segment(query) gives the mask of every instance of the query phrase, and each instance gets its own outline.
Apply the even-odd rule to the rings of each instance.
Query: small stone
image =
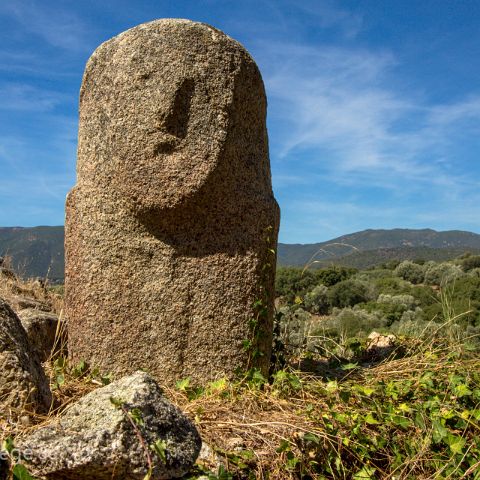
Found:
[[[67,479],[72,480],[106,480],[115,479],[143,480],[148,472],[148,456],[152,463],[151,480],[157,480],[181,477],[191,469],[200,451],[201,439],[193,423],[163,396],[161,389],[147,373],[137,372],[109,385],[91,392],[69,408],[63,416],[28,436],[16,442],[20,451],[28,451],[28,465],[34,474],[53,480]]]
[[[43,370],[36,352],[31,346],[26,333],[19,319],[12,309],[4,300],[0,298],[0,417],[16,416],[19,411],[23,409],[30,411],[47,412],[51,403],[51,395],[48,380]]]
[[[36,350],[41,362],[45,361],[51,356],[56,340],[57,333],[59,325],[59,317],[53,313],[44,312],[36,309],[29,308],[18,311],[18,315],[26,332],[32,347]],[[59,339],[59,346],[63,342]]]
[[[9,300],[12,307],[15,311],[18,311],[26,309],[34,309],[48,312],[51,308],[45,303],[30,297],[15,295],[10,298]]]
[[[377,332],[372,332],[368,337],[366,352],[368,356],[372,357],[379,358],[379,359],[388,357],[392,353],[396,346],[397,342],[396,336],[392,334],[384,335]]]

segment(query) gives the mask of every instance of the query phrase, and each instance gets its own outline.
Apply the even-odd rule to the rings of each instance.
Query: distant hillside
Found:
[[[429,229],[414,230],[408,229],[394,229],[390,230],[367,230],[346,235],[322,243],[310,244],[278,244],[278,264],[285,266],[303,266],[314,261],[313,266],[319,266],[333,263],[364,268],[393,259],[405,259],[446,260],[460,255],[466,251],[474,253],[480,250],[480,235],[470,232],[456,230],[440,232]]]
[[[64,237],[64,230],[63,226],[53,227],[41,226],[32,228],[10,227],[0,227],[0,256],[8,256],[12,258],[14,270],[23,277],[35,277],[48,278],[52,281],[63,281],[64,275],[64,249],[63,245]]]
[[[316,261],[310,266],[313,268],[320,268],[332,265],[332,264],[356,268],[360,270],[367,269],[392,260],[397,260],[401,261],[406,260],[418,260],[442,262],[456,258],[467,252],[480,256],[480,249],[456,247],[452,248],[411,247],[401,247],[399,248],[392,248],[369,250],[356,252],[327,260]]]
[[[400,229],[391,230],[367,230],[342,236],[325,242],[313,244],[278,244],[278,264],[284,266],[304,266],[309,262],[315,267],[336,264],[355,267],[360,269],[367,268],[392,259],[418,259],[442,261],[454,258],[466,252],[480,253],[480,235],[463,231],[451,231],[439,232],[429,229],[418,230]],[[53,281],[64,281],[64,252],[63,248],[64,230],[63,226],[57,227],[36,227],[32,228],[10,227],[0,228],[0,256],[8,255],[12,257],[15,270],[23,277],[35,277],[48,278]]]

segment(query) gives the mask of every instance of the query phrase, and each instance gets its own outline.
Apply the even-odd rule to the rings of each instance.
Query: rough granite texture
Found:
[[[53,313],[44,312],[33,308],[29,308],[18,311],[18,315],[25,330],[31,346],[36,350],[41,362],[45,362],[52,354],[52,351],[55,345],[57,330],[59,327],[59,319],[57,315]]]
[[[162,395],[162,391],[151,376],[143,372],[137,372],[132,375],[89,393],[68,409],[64,415],[50,424],[37,430],[29,436],[16,441],[16,446],[27,457],[29,469],[36,475],[55,480],[103,480],[116,479],[143,480],[148,471],[146,447],[153,466],[151,480],[157,480],[181,477],[189,471],[197,459],[201,446],[201,439],[193,423]],[[163,441],[164,460],[155,453],[150,446]]]
[[[16,417],[17,415],[22,414],[22,410],[41,412],[47,412],[51,403],[51,396],[49,384],[36,353],[30,344],[26,333],[18,317],[7,303],[0,297],[0,418]]]
[[[69,350],[73,362],[84,359],[106,371],[124,374],[144,368],[161,382],[170,384],[187,377],[200,384],[247,368],[253,350],[260,350],[253,363],[267,372],[271,348],[275,251],[280,213],[272,191],[266,125],[266,99],[260,72],[247,51],[237,42],[206,24],[170,19],[143,24],[125,32],[101,45],[88,61],[81,88],[77,183],[67,198],[66,237],[66,317],[69,323]],[[242,342],[257,336],[257,345],[246,351]],[[252,306],[259,298],[267,308],[261,315]],[[250,320],[258,316],[259,325],[254,336]]]

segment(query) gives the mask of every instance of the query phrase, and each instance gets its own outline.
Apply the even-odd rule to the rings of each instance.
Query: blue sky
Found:
[[[268,121],[274,190],[282,210],[280,241],[291,243],[317,242],[366,228],[411,228],[460,229],[480,232],[480,3],[476,0],[278,0],[196,0],[75,0],[0,0],[0,226],[58,225],[64,222],[64,197],[75,181],[78,92],[85,63],[95,48],[103,41],[139,23],[163,17],[187,18],[212,24],[244,44],[259,64],[266,86],[269,104]]]

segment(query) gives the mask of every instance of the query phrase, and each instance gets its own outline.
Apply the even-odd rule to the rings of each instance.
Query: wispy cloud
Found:
[[[305,0],[301,2],[289,2],[292,7],[302,10],[315,19],[320,27],[325,29],[332,28],[337,28],[341,30],[347,38],[354,38],[361,30],[363,25],[363,17],[345,9],[341,8],[340,4],[325,0],[320,2],[317,0]]]
[[[31,0],[29,1],[5,1],[0,4],[0,14],[9,16],[18,22],[24,31],[35,34],[54,47],[59,47],[63,49],[74,51],[79,51],[90,50],[88,43],[88,30],[85,24],[75,15],[71,11],[67,11],[57,6],[53,9],[51,5]]]
[[[57,106],[71,100],[68,96],[55,91],[51,91],[25,84],[12,83],[10,84],[0,84],[0,110],[10,110],[36,112],[47,112],[52,110]]]
[[[265,79],[268,93],[275,106],[275,115],[284,125],[284,131],[276,140],[275,152],[280,159],[292,158],[306,151],[318,159],[331,173],[384,173],[395,178],[398,185],[398,178],[424,179],[441,184],[447,182],[443,159],[446,153],[446,139],[465,133],[465,128],[479,130],[480,96],[449,105],[430,105],[423,101],[420,94],[413,93],[409,96],[396,90],[393,73],[396,65],[395,57],[389,52],[372,52],[356,48],[322,47],[314,48],[307,45],[277,44],[263,47],[269,59]],[[428,151],[429,162],[422,161]],[[434,179],[426,175],[436,173]]]

